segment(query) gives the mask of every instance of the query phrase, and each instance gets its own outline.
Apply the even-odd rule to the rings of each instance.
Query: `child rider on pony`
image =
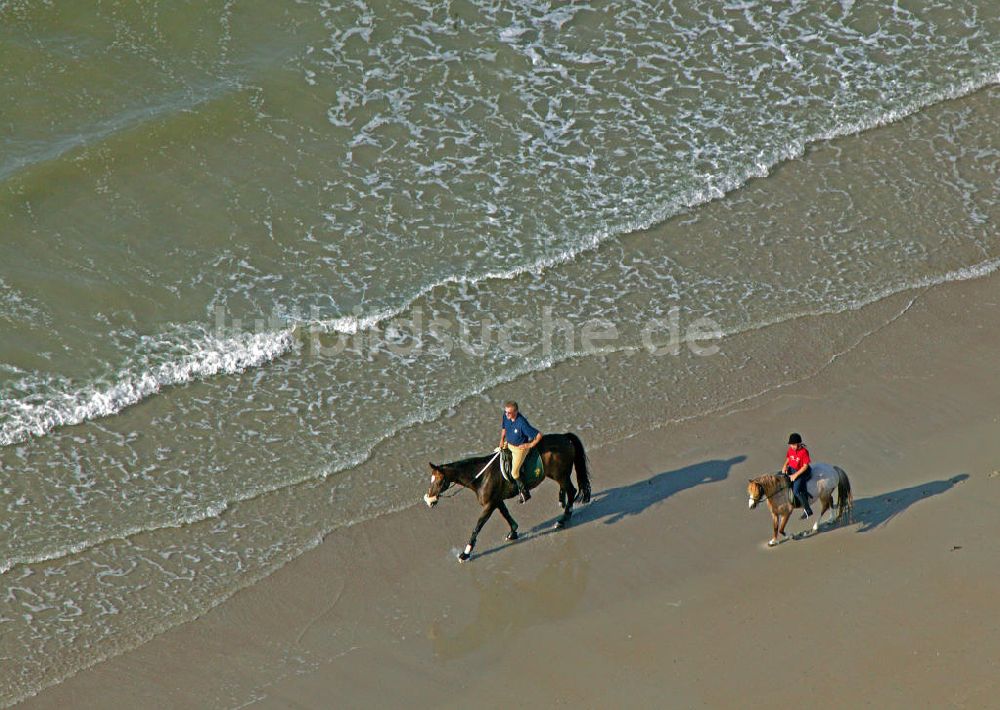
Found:
[[[808,502],[810,497],[807,488],[807,483],[810,477],[810,467],[811,459],[807,449],[798,433],[793,433],[789,436],[787,453],[785,463],[782,468],[782,473],[788,475],[792,485],[793,494],[805,511],[800,518],[804,520],[814,515]]]

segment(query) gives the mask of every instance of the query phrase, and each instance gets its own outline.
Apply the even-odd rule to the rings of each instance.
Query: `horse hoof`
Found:
[[[559,520],[554,525],[554,529],[556,530],[560,530],[565,528],[565,524],[563,521]]]
[[[518,539],[518,534],[516,531],[512,531],[504,538],[508,541],[513,541]]]
[[[472,556],[463,551],[458,555],[458,559],[460,563],[469,560]]]

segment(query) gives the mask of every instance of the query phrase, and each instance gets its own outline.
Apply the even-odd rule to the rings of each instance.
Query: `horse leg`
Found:
[[[564,501],[563,506],[564,510],[563,515],[556,521],[554,529],[563,529],[569,521],[572,515],[572,509],[576,495],[576,491],[569,477],[569,471],[563,480],[559,481],[561,488],[560,495],[560,499]]]
[[[504,502],[502,500],[498,506],[498,510],[510,526],[510,531],[505,539],[508,541],[518,540],[518,535],[517,531],[518,527],[516,522],[513,518]]]
[[[496,508],[496,505],[491,502],[486,505],[478,520],[467,545],[464,551],[458,555],[459,562],[463,562],[469,559],[476,543],[477,536]]]
[[[778,537],[778,515],[773,511],[771,512],[772,520],[772,524],[773,530],[771,539],[768,543],[769,546],[773,546],[778,544],[777,535]]]
[[[564,486],[561,490],[560,496],[565,499],[563,507],[566,508],[571,508],[575,500],[577,493],[577,491],[570,480],[568,474]]]

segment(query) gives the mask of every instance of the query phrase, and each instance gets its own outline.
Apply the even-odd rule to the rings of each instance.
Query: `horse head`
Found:
[[[449,488],[452,482],[446,475],[443,467],[430,463],[429,464],[431,472],[430,486],[428,491],[423,498],[428,507],[432,507],[437,504],[440,495]]]

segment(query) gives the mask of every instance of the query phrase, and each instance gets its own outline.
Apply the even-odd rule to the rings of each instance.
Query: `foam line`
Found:
[[[7,445],[42,436],[58,427],[74,425],[97,418],[113,415],[169,386],[178,385],[220,374],[234,374],[265,364],[300,346],[292,328],[282,331],[243,335],[224,339],[207,338],[189,345],[189,353],[175,360],[144,369],[120,372],[111,385],[91,385],[77,391],[57,394],[39,404],[25,399],[0,402],[0,413],[6,421],[0,431],[0,445]]]

